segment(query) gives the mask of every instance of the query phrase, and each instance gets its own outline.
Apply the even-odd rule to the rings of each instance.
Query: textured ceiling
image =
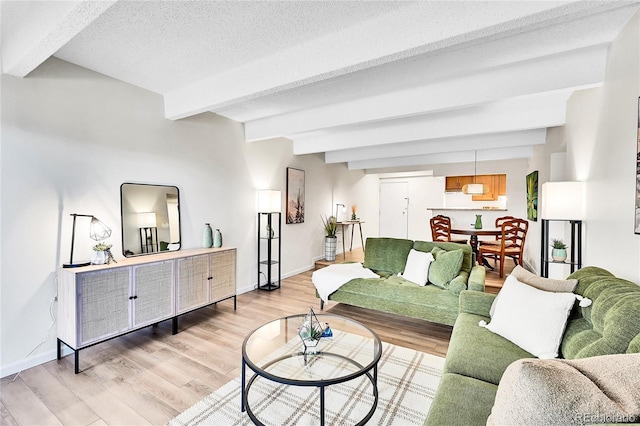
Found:
[[[2,1],[2,72],[24,77],[51,55],[163,95],[167,119],[177,119],[208,111],[245,123],[245,137],[253,143],[282,136],[292,140],[295,154],[324,153],[327,163],[345,162],[353,169],[383,170],[424,168],[437,163],[471,161],[476,150],[480,160],[530,157],[534,146],[545,142],[545,128],[564,124],[566,100],[574,90],[602,84],[608,45],[638,9],[638,1],[419,1],[107,1],[28,2]]]

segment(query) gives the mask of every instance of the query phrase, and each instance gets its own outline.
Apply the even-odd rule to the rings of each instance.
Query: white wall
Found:
[[[634,206],[637,136],[638,98],[640,94],[640,13],[636,13],[609,48],[605,82],[602,87],[575,92],[568,101],[566,126],[550,130],[547,135],[547,145],[536,149],[528,170],[540,169],[540,185],[558,175],[567,179],[587,182],[587,192],[583,260],[583,264],[600,266],[623,278],[640,284],[640,236],[634,234]],[[550,170],[553,153],[566,150],[565,171]],[[569,235],[566,231],[561,237],[568,241]],[[537,260],[534,255],[535,265],[539,267],[539,254]],[[540,253],[539,240],[535,252]]]
[[[2,75],[1,216],[1,338],[0,363],[3,376],[29,366],[55,358],[55,327],[49,331],[51,299],[56,295],[55,273],[58,267],[68,260],[72,213],[94,214],[114,230],[110,240],[116,258],[122,257],[120,229],[120,185],[124,182],[166,184],[179,186],[183,248],[200,247],[202,229],[206,221],[222,231],[224,245],[238,247],[237,279],[240,290],[251,290],[256,283],[256,192],[258,188],[278,189],[286,193],[285,167],[304,169],[306,173],[306,223],[283,226],[283,275],[288,276],[311,268],[314,260],[323,255],[323,233],[319,214],[328,213],[336,196],[358,205],[358,214],[367,219],[377,215],[377,198],[367,190],[373,179],[360,172],[349,172],[344,165],[325,165],[320,155],[294,156],[290,140],[245,143],[242,124],[208,113],[175,122],[165,119],[161,96],[56,59],[50,59],[24,79]],[[82,225],[79,221],[76,259],[87,258],[93,241],[82,237]],[[29,352],[45,340],[45,334],[49,340],[28,356]]]

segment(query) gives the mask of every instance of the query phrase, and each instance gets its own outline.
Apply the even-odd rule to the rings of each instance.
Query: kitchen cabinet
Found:
[[[464,185],[474,183],[473,178],[475,176],[447,176],[445,182],[445,192],[461,192]]]
[[[500,174],[496,175],[498,179],[498,196],[506,196],[507,194],[507,183],[506,174]]]
[[[476,183],[485,185],[485,187],[487,190],[484,194],[480,195],[472,195],[472,201],[493,201],[497,200],[498,194],[498,187],[497,182],[496,175],[476,175]]]
[[[496,201],[498,196],[507,195],[507,191],[506,174],[486,174],[488,175],[450,176],[446,177],[445,184],[445,192],[461,192],[464,185],[476,183],[486,185],[488,190],[485,194],[479,195],[472,195],[472,201]]]

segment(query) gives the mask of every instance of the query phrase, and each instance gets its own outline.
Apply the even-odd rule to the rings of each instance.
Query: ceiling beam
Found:
[[[423,166],[467,162],[474,162],[474,151],[467,151],[463,152],[454,152],[425,155],[420,155],[408,157],[399,157],[348,162],[348,168],[350,170],[383,169],[388,168],[412,166]],[[507,160],[511,159],[528,158],[533,155],[533,146],[522,146],[518,147],[484,150],[477,150],[478,161]]]
[[[437,2],[422,2],[408,3],[397,9],[361,23],[291,47],[279,53],[266,58],[260,58],[236,68],[164,94],[165,116],[170,119],[178,119],[207,111],[215,112],[241,102],[319,82],[430,52],[440,51],[481,40],[485,42],[521,32],[523,28],[535,28],[566,17],[587,14],[597,7],[589,2],[550,2],[515,2],[505,9],[497,3],[492,8],[481,2],[451,2],[450,7],[444,8]]]
[[[389,121],[383,121],[369,125],[355,126],[339,131],[326,131],[306,137],[295,137],[293,145],[294,154],[298,155],[388,144],[458,136],[468,136],[476,134],[497,133],[551,127],[563,125],[566,119],[566,100],[573,91],[565,91],[508,100],[485,105]]]
[[[487,134],[418,141],[369,147],[326,152],[325,157],[325,163],[335,163],[359,161],[386,158],[403,157],[408,156],[438,154],[448,152],[461,152],[473,150],[485,150],[495,148],[505,148],[521,146],[531,146],[544,144],[546,140],[546,129],[535,129],[523,131]]]
[[[102,1],[84,0],[68,2],[3,2],[3,9],[10,3],[10,8],[17,8],[11,11],[14,16],[20,16],[19,26],[15,23],[7,23],[8,29],[3,27],[2,54],[2,68],[4,73],[19,77],[25,77],[112,6],[118,0],[106,0]]]
[[[282,136],[292,138],[297,134],[333,127],[409,116],[495,101],[501,99],[557,90],[583,88],[603,83],[606,61],[607,45],[599,45],[592,47],[578,50],[560,55],[553,55],[490,69],[471,75],[456,73],[456,78],[442,80],[416,87],[364,97],[353,100],[256,120],[245,122],[245,137],[248,142]]]

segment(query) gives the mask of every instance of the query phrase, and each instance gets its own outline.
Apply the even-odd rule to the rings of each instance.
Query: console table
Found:
[[[364,244],[362,230],[361,225],[366,222],[358,220],[351,220],[347,221],[337,222],[337,225],[341,226],[342,237],[343,249],[343,256],[346,260],[345,239],[345,227],[352,226],[351,232],[350,251],[352,251],[354,233],[356,225],[358,225],[362,247],[363,251],[365,246]]]
[[[169,251],[147,256],[127,258],[108,265],[93,265],[84,267],[59,269],[58,278],[57,358],[61,359],[63,343],[74,351],[75,373],[79,373],[79,351],[130,332],[171,319],[173,335],[178,332],[178,317],[183,314],[230,298],[234,298],[234,311],[236,307],[236,248],[223,248]]]

